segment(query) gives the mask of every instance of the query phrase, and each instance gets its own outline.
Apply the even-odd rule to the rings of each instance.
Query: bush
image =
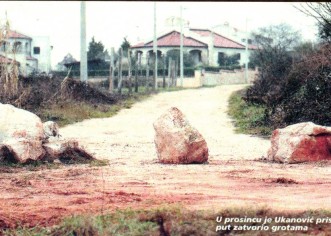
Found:
[[[212,72],[219,72],[221,70],[232,70],[232,71],[237,69],[241,69],[242,67],[239,65],[230,65],[226,66],[216,66],[218,67],[212,66],[208,66],[204,67],[205,71]]]
[[[108,77],[109,75],[109,70],[89,70],[88,72],[88,76],[93,77]],[[188,68],[184,68],[184,76],[187,77],[194,77],[194,73],[195,69],[192,67],[186,67]],[[67,76],[68,72],[64,71],[53,71],[52,74],[56,76],[63,77],[63,78]],[[71,70],[69,77],[79,77],[80,75],[80,71],[78,70]],[[146,76],[146,68],[145,68],[138,70],[137,73],[140,76]],[[158,77],[162,77],[164,72],[163,73],[163,68],[158,68]],[[150,68],[149,71],[149,75],[153,77],[154,72],[154,68]],[[122,76],[128,76],[128,70],[122,70]],[[131,72],[131,76],[135,76],[136,72],[134,68],[133,68]],[[168,69],[166,69],[165,71],[165,75],[167,78],[168,74]],[[118,70],[115,70],[114,73],[115,76],[118,76]],[[180,73],[180,72],[179,68],[178,71],[178,77]]]
[[[262,72],[259,79],[255,81],[254,85],[247,90],[245,101],[253,103],[266,105],[266,112],[268,121],[273,128],[283,127],[292,124],[310,121],[320,125],[331,125],[331,70],[331,45],[323,45],[316,52],[312,52],[303,56],[291,65],[286,67],[286,71],[278,77],[274,76],[270,73]],[[269,72],[278,67],[272,65]]]

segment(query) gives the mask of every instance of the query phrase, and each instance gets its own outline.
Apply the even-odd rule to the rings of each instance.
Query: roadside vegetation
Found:
[[[57,225],[45,227],[46,226],[35,226],[31,227],[21,226],[14,229],[3,230],[2,234],[7,236],[30,235],[37,235],[41,236],[46,235],[56,236],[69,235],[89,235],[98,236],[111,235],[122,236],[160,235],[164,236],[169,235],[173,236],[192,235],[196,236],[230,235],[270,235],[271,233],[282,236],[295,234],[306,235],[326,235],[331,229],[331,225],[327,223],[322,223],[316,224],[318,219],[326,219],[331,216],[331,212],[322,210],[318,211],[307,211],[295,213],[288,213],[274,211],[267,208],[226,208],[217,212],[207,211],[190,211],[178,206],[168,206],[147,210],[131,210],[133,209],[120,210],[110,213],[97,215],[93,216],[87,215],[72,216],[61,220]],[[280,216],[293,219],[309,219],[313,222],[305,223],[284,223],[276,222],[275,219]],[[240,226],[255,227],[262,225],[266,217],[272,218],[272,222],[264,224],[270,228],[263,230],[240,230]],[[261,223],[248,222],[234,223],[225,223],[225,218],[250,219],[254,218],[261,220]],[[299,226],[298,230],[283,230],[280,228],[289,226]],[[216,226],[225,226],[230,225],[229,227],[216,232]]]
[[[268,137],[272,132],[272,128],[267,125],[266,120],[266,109],[265,105],[248,103],[244,101],[244,97],[247,89],[238,91],[232,94],[229,99],[228,112],[229,115],[233,120],[234,125],[236,129],[236,132],[241,133],[260,136],[264,137]]]
[[[331,48],[330,19],[319,20],[320,36],[319,42],[316,43],[300,41],[301,35],[288,25],[284,24],[270,26],[261,28],[253,34],[254,40],[258,47],[251,55],[250,60],[250,67],[258,66],[259,70],[258,77],[253,84],[244,91],[234,94],[230,100],[230,105],[229,114],[234,118],[238,131],[250,134],[266,135],[270,135],[272,130],[301,122],[313,122],[320,125],[331,126],[331,78]],[[307,3],[304,8],[306,12],[317,12],[321,11],[331,13],[329,3]],[[323,15],[314,17],[330,17],[322,14]]]

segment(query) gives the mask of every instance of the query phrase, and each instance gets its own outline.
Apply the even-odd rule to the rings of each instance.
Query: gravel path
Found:
[[[229,96],[233,92],[244,87],[241,85],[229,85],[212,88],[206,88],[163,93],[154,96],[143,102],[136,104],[130,109],[123,110],[117,115],[111,118],[87,120],[61,129],[61,133],[64,137],[79,138],[80,142],[99,159],[108,159],[115,162],[120,159],[127,160],[131,162],[141,162],[153,160],[157,159],[154,143],[154,130],[152,124],[159,116],[172,106],[179,108],[185,114],[192,125],[198,129],[206,140],[209,148],[210,158],[226,160],[233,159],[254,159],[265,155],[270,143],[266,140],[246,135],[236,134],[230,119],[227,114],[227,104]]]
[[[130,109],[123,110],[117,115],[111,118],[87,120],[64,128],[60,130],[63,136],[75,138],[79,137],[79,141],[98,158],[110,160],[110,165],[101,169],[102,173],[95,173],[95,178],[83,180],[101,182],[104,187],[112,191],[122,191],[137,194],[149,204],[154,202],[157,206],[160,202],[174,203],[178,202],[193,209],[215,209],[232,206],[245,207],[268,207],[276,209],[296,210],[325,208],[331,209],[331,197],[325,189],[331,188],[331,169],[327,168],[331,163],[318,164],[310,163],[299,165],[287,165],[257,161],[255,159],[265,156],[270,145],[269,140],[236,133],[227,112],[228,99],[232,92],[242,89],[244,85],[230,85],[211,88],[206,88],[158,94],[141,103],[136,104]],[[206,140],[209,150],[209,163],[202,165],[166,165],[158,163],[154,142],[154,130],[152,124],[160,115],[172,106],[176,106],[185,114],[192,125],[198,129]],[[285,184],[278,180],[284,179],[297,184]],[[128,206],[126,201],[123,206]]]
[[[234,128],[226,112],[228,98],[232,92],[241,89],[243,85],[233,85],[158,94],[141,103],[136,104],[130,109],[123,110],[113,117],[104,119],[91,119],[62,128],[60,132],[63,137],[76,139],[99,159],[109,159],[109,165],[100,167],[85,165],[66,165],[59,168],[46,168],[33,172],[21,169],[2,172],[0,176],[0,189],[2,194],[0,198],[0,224],[13,225],[20,221],[32,225],[48,225],[54,223],[62,217],[77,214],[96,213],[123,208],[138,208],[143,209],[162,206],[175,203],[190,209],[205,209],[218,210],[226,208],[239,207],[243,209],[266,207],[277,210],[294,211],[321,209],[331,210],[331,196],[327,190],[331,188],[331,162],[296,164],[287,165],[253,160],[266,154],[270,144],[268,140],[234,133]],[[210,156],[208,164],[174,165],[166,165],[158,163],[154,143],[154,130],[152,124],[160,115],[172,106],[178,107],[187,117],[191,124],[197,128],[207,141]]]

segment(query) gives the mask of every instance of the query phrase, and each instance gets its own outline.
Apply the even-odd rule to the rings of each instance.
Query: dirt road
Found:
[[[31,224],[52,224],[63,216],[79,213],[101,212],[118,208],[142,208],[153,207],[165,204],[178,203],[191,209],[219,209],[233,206],[244,207],[265,207],[281,210],[331,209],[331,197],[327,190],[331,188],[331,162],[312,164],[288,165],[264,162],[254,160],[266,154],[270,144],[268,140],[234,133],[234,128],[226,112],[229,95],[244,86],[232,85],[158,94],[149,99],[121,112],[112,118],[88,120],[62,128],[59,132],[66,138],[78,138],[83,145],[99,159],[109,159],[110,165],[103,167],[90,167],[85,165],[65,166],[58,169],[47,169],[30,172],[17,170],[6,173],[2,169],[0,181],[0,225],[14,225],[16,220]],[[165,165],[157,163],[157,157],[153,141],[154,133],[152,123],[171,106],[177,106],[187,117],[191,124],[199,130],[206,140],[209,148],[209,163],[201,165]]]

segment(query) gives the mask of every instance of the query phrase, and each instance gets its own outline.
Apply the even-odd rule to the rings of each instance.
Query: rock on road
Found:
[[[174,106],[178,108],[185,114],[192,125],[197,128],[206,140],[209,148],[210,159],[216,158],[224,160],[237,159],[255,159],[265,155],[270,145],[270,141],[246,135],[236,134],[230,119],[227,114],[227,107],[228,99],[231,93],[244,87],[243,85],[229,85],[211,88],[205,88],[179,91],[175,92],[161,93],[153,96],[149,99],[135,105],[131,108],[120,111],[117,115],[110,118],[86,120],[82,122],[62,128],[60,132],[65,138],[79,138],[80,143],[95,155],[99,159],[106,159],[117,162],[120,158],[129,163],[133,163],[156,160],[157,158],[154,143],[154,135],[153,122],[163,113],[169,108]]]

